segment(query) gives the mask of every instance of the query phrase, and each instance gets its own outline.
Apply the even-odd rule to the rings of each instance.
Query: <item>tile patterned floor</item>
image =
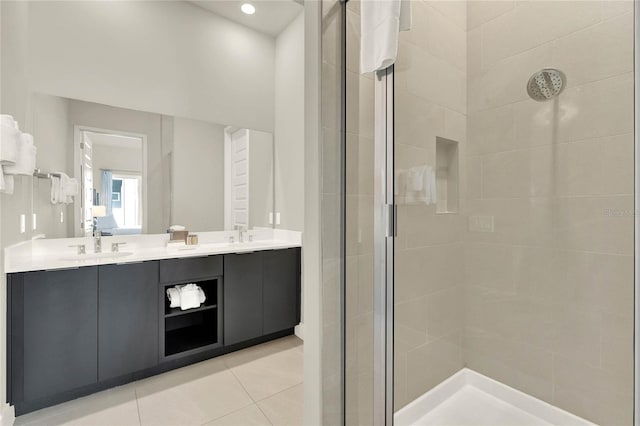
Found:
[[[56,426],[63,425],[92,426],[203,426],[251,426],[272,425],[276,426],[301,425],[303,413],[303,358],[302,341],[294,336],[290,336],[253,347],[82,398],[24,415],[16,419],[15,426],[37,425]]]

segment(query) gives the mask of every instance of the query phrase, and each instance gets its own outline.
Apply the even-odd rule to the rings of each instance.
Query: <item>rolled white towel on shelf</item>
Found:
[[[15,164],[18,154],[18,147],[20,135],[20,132],[15,125],[6,124],[7,119],[2,119],[0,122],[0,164],[7,165]]]
[[[29,176],[33,174],[36,164],[37,149],[33,142],[33,136],[27,133],[22,133],[19,139],[16,161],[14,165],[6,165],[4,168],[4,173],[12,175],[24,175]]]
[[[183,285],[178,285],[167,289],[166,293],[170,304],[170,308],[175,308],[180,307],[181,310],[186,310],[200,307],[206,300],[206,296],[203,290],[197,285],[193,283]]]
[[[172,287],[167,289],[166,291],[170,304],[170,308],[175,308],[180,307],[181,304],[180,299],[180,288],[183,286],[175,286],[177,287]]]
[[[198,286],[194,284],[187,284],[180,289],[181,310],[185,310],[190,309],[197,308],[201,305],[200,298],[200,290]]]

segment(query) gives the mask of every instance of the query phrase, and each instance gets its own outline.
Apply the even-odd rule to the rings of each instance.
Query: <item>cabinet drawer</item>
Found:
[[[206,257],[195,257],[183,259],[169,259],[160,261],[160,281],[163,283],[185,283],[191,281],[195,281],[206,278],[219,277],[222,273],[222,256],[210,256]]]
[[[202,279],[220,276],[223,274],[223,263],[222,256],[210,256],[204,257],[177,259],[160,260],[160,279],[162,283],[184,283],[197,280]]]

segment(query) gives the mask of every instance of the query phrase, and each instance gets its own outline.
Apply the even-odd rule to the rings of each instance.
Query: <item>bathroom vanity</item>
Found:
[[[50,265],[54,262],[44,256],[33,255],[13,264],[15,272],[8,274],[7,371],[8,402],[14,405],[18,415],[290,334],[300,321],[300,245],[294,242],[267,241],[257,245],[221,244],[204,245],[196,251],[175,253],[167,250],[142,250],[130,257],[103,257],[97,260],[76,260],[77,265],[53,268],[33,269],[39,264]],[[166,295],[167,287],[194,282],[205,292],[206,300],[200,307],[187,310],[171,308]]]

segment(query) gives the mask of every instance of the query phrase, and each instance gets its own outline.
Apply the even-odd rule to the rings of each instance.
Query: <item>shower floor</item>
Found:
[[[463,369],[436,387],[397,412],[394,417],[394,424],[401,426],[530,426],[555,425],[593,425],[592,423],[473,371],[468,369]]]

